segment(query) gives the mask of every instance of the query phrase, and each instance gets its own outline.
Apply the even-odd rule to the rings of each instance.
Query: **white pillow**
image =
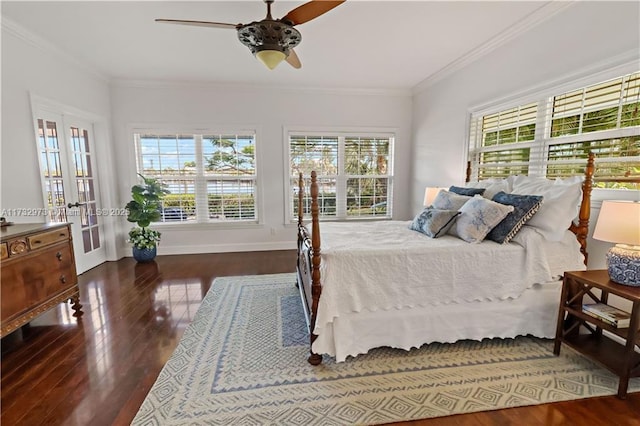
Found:
[[[475,195],[460,208],[461,213],[449,233],[454,235],[470,243],[478,243],[482,241],[490,231],[504,219],[508,214],[514,210],[514,206],[506,205],[489,200],[480,195]]]
[[[551,180],[540,177],[516,176],[513,180],[513,194],[528,195],[539,195],[544,197],[538,212],[524,225],[533,227],[549,241],[561,241],[566,231],[578,214],[582,195],[582,176],[577,176],[565,179],[559,179]]]

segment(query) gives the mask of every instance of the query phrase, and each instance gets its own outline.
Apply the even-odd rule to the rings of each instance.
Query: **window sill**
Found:
[[[215,222],[178,222],[174,223],[152,223],[150,226],[155,229],[161,231],[165,230],[169,231],[178,230],[192,230],[196,229],[207,230],[222,230],[245,229],[255,229],[264,228],[265,225],[257,222],[239,222],[235,223]]]

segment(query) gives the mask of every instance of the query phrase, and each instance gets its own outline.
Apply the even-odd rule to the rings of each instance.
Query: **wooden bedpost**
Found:
[[[570,229],[574,232],[581,247],[580,250],[584,257],[584,262],[587,266],[588,256],[587,249],[586,251],[590,216],[591,196],[593,181],[593,176],[595,168],[595,156],[591,151],[588,156],[587,164],[585,170],[585,179],[582,186],[582,200],[578,217],[578,224],[572,224]]]
[[[312,298],[310,334],[310,355],[307,361],[313,365],[319,365],[322,361],[322,355],[313,352],[312,346],[317,337],[313,332],[316,322],[319,301],[322,289],[320,281],[320,265],[321,261],[320,252],[320,240],[319,217],[318,195],[319,191],[316,172],[312,170],[311,177],[311,183],[310,188],[312,203],[311,202],[312,225],[312,285],[311,290],[312,294]]]
[[[299,174],[298,186],[299,190],[298,195],[298,227],[303,226],[303,218],[304,214],[303,207],[304,185],[303,178],[303,174],[301,171]]]

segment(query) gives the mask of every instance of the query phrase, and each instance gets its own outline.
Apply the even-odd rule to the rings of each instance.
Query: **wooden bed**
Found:
[[[318,315],[318,310],[323,290],[323,283],[321,275],[321,268],[322,256],[318,198],[319,190],[315,170],[311,175],[310,193],[311,201],[311,231],[305,225],[303,217],[304,213],[304,188],[302,172],[299,177],[297,247],[298,251],[297,264],[297,282],[310,334],[310,355],[307,361],[313,365],[319,365],[322,361],[322,354],[314,351],[313,346],[318,336],[314,332]],[[590,214],[590,200],[593,181],[594,165],[594,155],[590,154],[586,164],[582,186],[582,194],[577,223],[573,222],[569,230],[574,233],[579,245],[579,249],[583,256],[585,266],[587,261],[587,239]],[[470,171],[467,167],[467,183],[469,180]],[[440,341],[429,338],[422,344],[432,341]],[[394,346],[392,345],[382,344],[379,346]],[[481,337],[499,337],[494,335]],[[372,244],[376,243],[372,239]]]

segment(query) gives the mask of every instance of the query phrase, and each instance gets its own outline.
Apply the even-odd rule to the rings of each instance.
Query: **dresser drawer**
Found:
[[[70,245],[63,245],[41,250],[37,256],[29,258],[27,262],[10,262],[2,268],[1,290],[3,295],[1,299],[2,317],[3,322],[26,311],[31,307],[45,302],[66,289],[76,286],[77,278]]]
[[[7,243],[2,242],[0,246],[0,259],[4,259],[8,258],[8,250]]]
[[[59,242],[69,240],[69,232],[68,228],[62,228],[54,230],[45,232],[38,233],[27,237],[29,248],[32,250]]]

